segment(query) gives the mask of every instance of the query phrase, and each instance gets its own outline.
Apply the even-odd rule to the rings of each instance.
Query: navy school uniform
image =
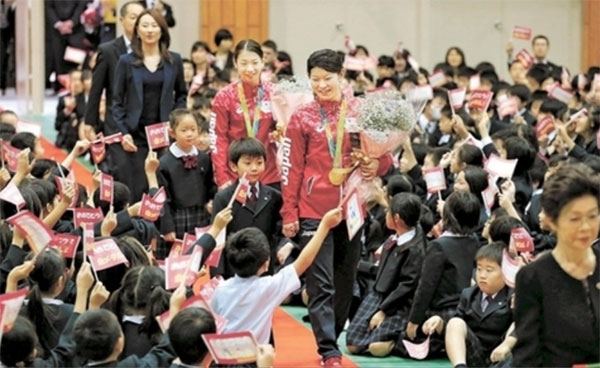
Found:
[[[161,233],[166,234],[175,231],[177,239],[182,239],[185,233],[194,233],[196,227],[203,227],[209,225],[209,217],[205,207],[216,190],[213,178],[212,167],[209,156],[205,152],[200,152],[194,147],[191,152],[186,155],[173,143],[169,149],[160,159],[160,165],[158,174],[159,184],[165,187],[167,199],[160,222]]]
[[[372,342],[395,341],[406,327],[410,304],[419,280],[424,253],[425,236],[419,226],[408,234],[408,241],[393,235],[385,242],[375,283],[363,301],[348,328],[346,338],[347,344],[366,349]],[[369,328],[370,321],[374,314],[381,310],[387,315],[379,327],[373,330]]]
[[[513,291],[506,286],[497,293],[489,303],[485,309],[482,308],[483,298],[487,296],[476,286],[463,289],[455,317],[461,318],[467,324],[467,366],[487,366],[491,365],[490,356],[492,352],[503,340],[507,331],[513,320],[512,311],[510,308],[510,301]]]

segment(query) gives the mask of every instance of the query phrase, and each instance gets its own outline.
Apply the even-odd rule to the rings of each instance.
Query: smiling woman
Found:
[[[220,91],[216,96],[213,103],[210,121],[210,130],[212,146],[212,158],[215,175],[215,180],[220,190],[224,189],[238,178],[228,164],[228,149],[233,142],[249,137],[258,139],[264,146],[267,152],[266,168],[260,179],[260,183],[277,186],[280,181],[275,158],[276,148],[270,137],[271,132],[275,130],[275,122],[271,110],[271,84],[261,82],[260,74],[263,69],[263,53],[259,43],[250,39],[239,41],[235,49],[234,58],[240,81],[232,83]]]
[[[180,55],[169,51],[170,39],[168,28],[164,18],[155,10],[145,10],[137,17],[131,42],[132,53],[121,55],[115,73],[115,83],[113,97],[113,116],[117,126],[124,136],[122,143],[126,159],[118,163],[127,168],[129,175],[123,178],[131,190],[133,202],[138,201],[147,189],[144,168],[144,161],[148,152],[148,148],[145,127],[155,123],[167,121],[170,112],[175,108],[184,107],[187,91],[184,79],[182,61]]]

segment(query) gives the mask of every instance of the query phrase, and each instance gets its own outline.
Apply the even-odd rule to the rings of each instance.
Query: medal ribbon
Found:
[[[328,142],[329,150],[331,155],[333,159],[333,168],[341,168],[341,157],[344,135],[344,130],[345,120],[347,108],[347,101],[343,100],[341,104],[338,122],[337,127],[337,133],[336,140],[333,139],[331,128],[323,107],[320,107],[320,113],[325,132]]]
[[[261,106],[264,92],[263,89],[263,85],[259,86],[258,93],[258,101],[255,107],[254,112],[254,119],[252,124],[245,95],[241,81],[237,87],[239,100],[242,108],[245,123],[248,137],[254,138],[257,133],[260,124],[261,110]]]

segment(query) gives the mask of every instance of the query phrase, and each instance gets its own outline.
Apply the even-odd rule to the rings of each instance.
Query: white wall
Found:
[[[270,37],[277,42],[281,49],[291,53],[296,73],[304,73],[306,60],[311,51],[321,48],[343,49],[344,34],[350,35],[356,43],[366,45],[372,55],[391,54],[400,40],[411,51],[422,66],[430,69],[438,62],[442,61],[448,46],[459,46],[464,50],[468,64],[472,66],[484,60],[493,62],[501,76],[508,78],[508,74],[504,67],[506,60],[504,49],[514,25],[530,26],[535,34],[541,33],[549,37],[551,45],[549,59],[558,64],[567,66],[571,71],[579,71],[581,63],[581,0],[377,0],[270,0]],[[524,47],[529,48],[529,41],[515,41],[515,52]],[[338,23],[344,24],[344,31],[335,30]]]

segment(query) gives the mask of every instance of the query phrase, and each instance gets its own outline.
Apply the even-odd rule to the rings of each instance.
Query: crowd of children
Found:
[[[289,56],[272,41],[241,40],[232,52],[233,34],[222,29],[215,35],[216,52],[200,40],[193,45],[189,59],[183,59],[183,75],[189,92],[186,108],[175,108],[169,113],[168,131],[172,144],[161,150],[149,150],[143,169],[147,192],[139,201],[119,179],[129,171],[118,160],[128,150],[118,152],[97,133],[115,133],[102,127],[111,122],[109,101],[92,102],[99,111],[85,111],[94,82],[105,67],[71,71],[67,92],[59,101],[55,122],[57,146],[71,152],[61,163],[45,157],[39,137],[27,132],[16,133],[18,115],[8,110],[0,112],[2,163],[0,171],[0,270],[1,364],[7,366],[115,366],[122,367],[207,366],[213,357],[203,334],[251,332],[258,346],[252,365],[270,367],[274,359],[272,328],[274,310],[283,303],[305,303],[324,366],[341,366],[340,333],[345,329],[347,350],[354,355],[417,357],[416,348],[427,351],[418,358],[447,356],[453,366],[567,366],[600,361],[600,283],[598,234],[600,225],[600,66],[579,74],[548,62],[548,38],[536,35],[532,42],[534,59],[529,66],[508,47],[511,82],[500,80],[496,68],[485,60],[472,68],[461,49],[453,46],[431,72],[415,66],[413,57],[406,48],[379,57],[376,70],[342,70],[344,59],[369,59],[368,48],[358,45],[346,51],[320,50],[309,56],[307,70],[315,100],[294,112],[280,142],[275,137],[281,127],[272,111],[271,98],[277,82],[295,78]],[[396,149],[352,166],[373,189],[361,194],[365,221],[357,235],[349,236],[335,169],[352,168],[350,139],[342,124],[361,96],[385,89],[398,91],[408,100],[415,90],[431,85],[431,94],[424,99],[406,139]],[[78,184],[72,165],[76,158],[93,157],[98,142],[103,144],[106,162],[93,158],[96,168],[91,189]],[[172,286],[169,262],[202,254]],[[19,315],[8,324],[8,300],[27,287]],[[112,243],[111,267],[98,269],[94,251]],[[141,10],[133,1],[121,8],[121,23],[131,31],[139,23],[126,17]],[[467,103],[473,94],[491,91],[491,102],[477,109]],[[75,236],[75,249],[70,254],[53,241],[58,236]],[[99,209],[100,216],[89,225],[79,217],[77,209]],[[446,186],[431,191],[431,171],[441,173]],[[203,296],[204,307],[186,306],[186,299]],[[40,243],[38,229],[48,228],[53,240]],[[38,220],[25,224],[16,219],[25,212]],[[464,88],[458,105],[450,92]],[[151,205],[159,208],[160,216],[151,216]],[[568,92],[568,99],[561,98],[556,89]],[[94,124],[85,124],[90,115],[96,115]],[[116,179],[106,187],[106,174]],[[515,106],[506,114],[507,100]]]

